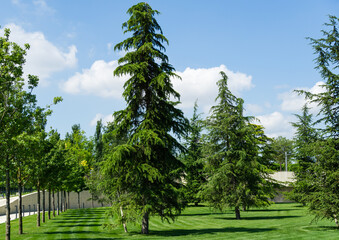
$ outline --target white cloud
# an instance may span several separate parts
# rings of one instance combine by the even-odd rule
[[[215,105],[215,99],[218,93],[218,88],[216,82],[221,79],[220,71],[224,71],[228,77],[228,85],[230,89],[234,94],[238,95],[242,91],[251,89],[254,85],[252,83],[252,77],[240,72],[234,72],[230,70],[224,65],[220,65],[219,67],[209,68],[201,68],[197,69],[187,68],[182,72],[177,72],[178,75],[181,76],[182,80],[178,79],[173,79],[174,89],[179,92],[181,96],[181,100],[182,104],[180,106],[185,109],[186,108],[193,108],[195,100],[198,99],[198,104],[201,109],[206,113],[208,112],[211,106]]]
[[[114,120],[112,115],[108,115],[104,116],[104,115],[99,113],[91,120],[90,125],[92,126],[96,126],[98,120],[99,121],[101,119],[102,119],[103,125],[107,125],[108,122],[112,122]]]
[[[276,111],[270,114],[262,115],[256,117],[260,120],[259,124],[263,125],[265,129],[265,134],[270,137],[276,137],[281,136],[286,137],[291,139],[293,137],[294,131],[293,127],[291,126],[291,122],[295,121],[293,115],[284,116],[282,113]]]
[[[104,97],[113,97],[118,99],[122,97],[123,89],[123,85],[128,78],[128,76],[118,77],[113,76],[113,72],[118,65],[117,61],[106,62],[102,60],[98,60],[93,63],[90,69],[83,69],[81,74],[78,72],[61,85],[61,88],[66,92],[73,94],[83,94],[94,95]]]
[[[304,104],[307,102],[305,99],[304,95],[299,95],[292,90],[288,92],[284,92],[277,97],[282,100],[281,106],[281,110],[286,111],[299,112]],[[304,90],[309,91],[314,94],[320,93],[324,91],[324,89],[320,86],[324,84],[324,83],[320,81],[315,84],[312,88],[299,88],[300,90]],[[312,113],[317,112],[320,108],[314,103],[310,104],[309,105]]]
[[[210,107],[214,105],[214,101],[217,95],[218,91],[216,83],[221,77],[219,73],[220,71],[224,71],[229,76],[229,86],[232,92],[239,93],[240,91],[247,90],[253,87],[252,81],[252,77],[242,73],[229,71],[223,64],[219,67],[204,69],[194,69],[188,68],[183,72],[177,72],[178,75],[182,77],[182,81],[178,78],[172,79],[174,89],[181,94],[181,103],[180,107],[185,108],[193,108],[195,100],[198,99],[198,104],[204,112],[208,112]],[[83,94],[94,95],[104,97],[108,97],[121,98],[123,90],[123,85],[130,76],[117,77],[113,76],[113,72],[118,65],[117,61],[106,62],[102,60],[99,60],[94,62],[89,69],[83,69],[81,73],[77,73],[60,86],[65,91],[72,94]]]
[[[66,69],[71,68],[76,66],[77,62],[76,54],[77,50],[76,46],[72,45],[68,47],[68,51],[63,51],[55,46],[54,44],[47,40],[42,32],[27,32],[21,27],[15,24],[9,24],[4,27],[11,30],[10,40],[22,46],[26,43],[30,43],[30,48],[27,52],[26,60],[26,64],[24,66],[24,70],[25,74],[29,74],[36,75],[40,78],[41,82],[45,82],[53,73],[61,71]],[[3,34],[3,29],[0,29],[0,33]]]
[[[47,14],[52,14],[56,11],[55,10],[48,6],[46,2],[44,1],[46,0],[34,0],[33,3],[37,8],[37,12],[40,14],[46,13]]]

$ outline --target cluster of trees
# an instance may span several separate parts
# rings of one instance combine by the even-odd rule
[[[339,206],[338,197],[338,75],[334,73],[338,65],[338,33],[336,27],[339,18],[330,16],[332,32],[324,32],[325,38],[317,40],[310,39],[319,56],[316,61],[323,77],[326,81],[324,93],[316,94],[301,91],[307,98],[321,106],[321,121],[327,126],[321,130],[315,129],[306,105],[301,115],[297,115],[298,122],[292,124],[297,130],[294,142],[284,138],[270,139],[265,135],[263,127],[253,123],[254,117],[244,115],[244,100],[234,95],[228,88],[228,76],[221,71],[221,78],[217,83],[219,91],[216,97],[216,105],[211,108],[210,115],[203,120],[195,102],[193,117],[189,121],[177,107],[180,102],[180,94],[173,89],[171,78],[178,77],[164,52],[168,42],[155,18],[159,12],[153,9],[146,3],[138,3],[127,11],[131,18],[123,24],[124,32],[130,34],[128,38],[115,46],[115,50],[123,50],[127,54],[119,60],[119,66],[114,72],[115,76],[130,75],[124,86],[123,96],[126,102],[126,108],[113,114],[114,121],[105,126],[98,120],[94,137],[88,140],[79,125],[74,125],[71,132],[62,140],[56,131],[45,132],[46,119],[51,113],[50,106],[43,108],[37,106],[35,96],[31,91],[38,85],[38,77],[28,76],[28,91],[23,88],[22,67],[26,50],[9,41],[9,30],[5,30],[5,37],[0,39],[1,95],[0,116],[0,152],[1,170],[6,174],[7,208],[9,212],[9,192],[11,179],[15,179],[20,193],[23,186],[28,183],[34,185],[38,191],[47,189],[50,193],[60,192],[66,209],[66,192],[74,191],[78,193],[86,188],[90,189],[94,198],[111,203],[110,213],[127,232],[127,222],[141,222],[141,232],[146,235],[149,231],[149,218],[155,214],[168,221],[174,220],[187,204],[205,202],[218,209],[233,208],[237,219],[241,219],[240,212],[254,206],[267,206],[274,195],[275,184],[269,174],[275,169],[282,169],[288,155],[295,159],[297,180],[295,188],[291,195],[293,199],[308,205],[317,217],[325,217],[337,220]],[[10,227],[8,219],[7,228],[9,240]],[[40,226],[40,213],[36,219]],[[55,104],[62,99],[56,97]]]
[[[61,101],[62,97],[55,97],[52,104],[45,107],[38,106],[36,96],[33,91],[38,85],[39,77],[31,75],[25,80],[23,76],[23,68],[26,53],[29,48],[28,43],[23,48],[10,40],[10,29],[4,29],[4,36],[0,38],[0,146],[0,173],[4,182],[6,191],[6,239],[10,240],[10,205],[11,189],[17,188],[18,196],[19,234],[23,234],[22,214],[22,191],[25,187],[37,189],[37,226],[40,226],[41,218],[45,223],[47,209],[49,220],[51,216],[51,209],[54,217],[56,209],[58,214],[67,209],[66,192],[72,191],[79,192],[86,188],[85,177],[89,172],[92,156],[92,141],[88,140],[79,125],[73,125],[71,133],[66,135],[64,140],[60,139],[60,134],[55,130],[46,131],[47,117],[52,114],[51,106]],[[50,196],[47,208],[46,209],[45,193],[47,189]],[[57,193],[57,205],[56,207],[54,193]],[[40,192],[42,192],[42,204],[40,200]]]

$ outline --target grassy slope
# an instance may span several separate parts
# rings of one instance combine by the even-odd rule
[[[121,228],[114,230],[103,230],[102,225],[108,221],[105,217],[104,209],[94,209],[70,210],[44,224],[39,229],[35,225],[35,216],[24,217],[24,230],[25,234],[21,236],[17,235],[17,220],[14,220],[12,226],[12,239],[37,239],[41,240],[46,239],[91,239],[95,240],[110,239],[202,239],[300,239],[339,239],[339,230],[335,229],[335,224],[325,220],[321,221],[316,224],[309,224],[312,218],[303,207],[300,207],[296,204],[277,204],[265,209],[256,209],[245,212],[241,212],[243,220],[235,220],[233,211],[229,211],[225,213],[213,212],[207,207],[190,207],[184,211],[174,224],[163,223],[160,219],[153,217],[150,223],[150,228],[151,234],[146,237],[138,234],[139,230],[137,226],[129,226],[129,234],[124,234]],[[0,224],[0,239],[4,239],[5,224]]]

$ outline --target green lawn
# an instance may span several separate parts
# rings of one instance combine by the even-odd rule
[[[323,239],[339,239],[339,230],[336,229],[334,222],[324,220],[317,223],[310,224],[312,216],[308,214],[305,208],[301,207],[297,204],[277,204],[265,209],[255,209],[241,213],[243,220],[235,220],[233,212],[229,211],[225,213],[215,212],[211,211],[208,207],[193,207],[187,208],[174,224],[168,224],[155,217],[151,218],[150,225],[150,232],[149,236],[144,236],[139,234],[139,228],[133,225],[129,226],[130,233],[125,234],[121,228],[113,230],[103,229],[102,224],[109,222],[105,215],[105,208],[70,210],[44,224],[39,228],[35,227],[36,216],[24,217],[24,235],[19,236],[17,233],[17,220],[12,221],[12,239],[85,239],[89,240],[116,239],[225,239]],[[4,239],[5,224],[0,224],[0,239]]]

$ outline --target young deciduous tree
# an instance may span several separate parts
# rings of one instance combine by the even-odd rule
[[[235,210],[236,218],[240,220],[240,208],[246,209],[252,206],[260,206],[269,204],[269,199],[272,195],[272,185],[268,180],[268,169],[262,164],[259,156],[261,140],[259,136],[263,135],[256,126],[250,123],[252,117],[247,117],[243,116],[243,100],[234,96],[228,88],[227,83],[227,77],[225,73],[221,71],[222,79],[217,82],[219,89],[219,93],[217,97],[218,104],[211,109],[211,116],[207,118],[206,122],[208,133],[206,136],[206,168],[208,179],[207,183],[202,190],[202,194],[205,198],[212,206],[222,210],[227,207],[233,207]]]
[[[123,96],[127,103],[126,109],[114,113],[117,137],[124,136],[128,137],[127,143],[117,146],[112,154],[106,157],[106,169],[110,169],[117,173],[113,188],[117,192],[125,193],[130,196],[126,199],[120,199],[114,203],[118,212],[121,206],[128,208],[135,213],[136,218],[141,220],[142,234],[149,234],[149,217],[156,214],[165,219],[173,219],[182,210],[182,205],[178,196],[178,188],[180,184],[181,172],[177,170],[182,168],[182,162],[177,158],[178,152],[184,148],[173,135],[179,137],[187,130],[187,120],[184,116],[182,111],[176,108],[177,102],[173,102],[169,98],[179,99],[179,94],[172,88],[171,77],[177,77],[172,66],[168,62],[168,57],[162,52],[166,49],[163,44],[168,42],[155,18],[159,12],[153,9],[146,3],[142,2],[131,7],[127,12],[130,16],[129,20],[122,25],[126,33],[131,33],[130,37],[115,46],[115,50],[123,50],[127,52],[124,57],[119,59],[119,65],[114,72],[115,76],[127,75],[131,77],[125,82]]]

